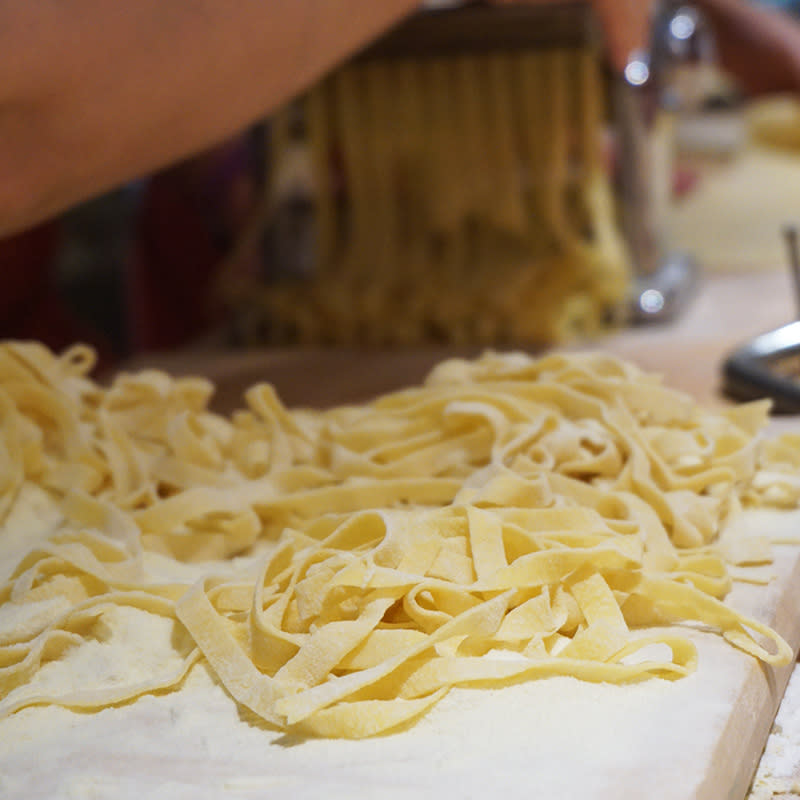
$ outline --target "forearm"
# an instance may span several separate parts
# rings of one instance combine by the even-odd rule
[[[650,21],[654,6],[653,0],[636,0],[632,2],[625,0],[593,0],[593,5],[603,32],[608,62],[616,74],[622,74],[633,51],[646,49],[649,43]]]
[[[30,225],[85,198],[211,146],[247,126],[302,89],[417,5],[418,0],[283,0],[273,2],[204,0],[133,0],[127,3],[110,3],[105,0],[45,0],[36,4],[17,0],[0,0],[0,211],[0,236]]]

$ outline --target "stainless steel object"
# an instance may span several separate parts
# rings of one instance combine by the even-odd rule
[[[795,293],[796,303],[796,307],[800,317],[800,232],[795,224],[787,224],[784,228],[783,232],[787,247],[788,260],[792,276]]]
[[[672,152],[675,115],[698,102],[697,71],[714,59],[713,38],[701,14],[689,4],[662,1],[657,7],[652,27],[649,48],[631,53],[623,73],[614,77],[613,95],[616,133],[618,137],[620,224],[631,255],[635,276],[630,312],[634,322],[664,321],[673,317],[691,297],[697,280],[698,269],[691,255],[671,250],[664,229],[670,201],[673,166]]]
[[[779,413],[797,413],[800,409],[800,319],[784,325],[756,337],[733,352],[725,359],[722,369],[726,394],[738,400],[748,400],[768,397],[773,400],[773,409]],[[800,317],[800,232],[795,225],[787,225],[783,231],[787,246],[789,266],[796,295],[797,313]]]

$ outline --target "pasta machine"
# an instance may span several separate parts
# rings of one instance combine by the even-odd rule
[[[586,135],[578,131],[569,132],[562,143],[545,142],[545,149],[556,147],[563,163],[552,167],[551,151],[531,157],[525,167],[528,173],[521,178],[509,169],[491,181],[497,194],[496,206],[509,209],[513,202],[504,202],[503,194],[510,182],[531,183],[553,174],[572,186],[584,182],[583,208],[574,221],[563,219],[576,203],[570,186],[559,201],[565,208],[558,208],[548,199],[538,201],[552,234],[569,242],[572,235],[571,252],[586,260],[602,261],[578,240],[590,227],[586,206],[612,208],[610,223],[594,220],[595,229],[588,238],[605,239],[604,258],[618,238],[630,269],[623,302],[619,302],[619,275],[600,269],[592,279],[583,274],[574,284],[584,286],[595,281],[590,293],[606,297],[598,302],[595,318],[611,315],[625,322],[666,321],[676,314],[690,296],[698,271],[690,255],[671,251],[664,229],[671,188],[672,121],[683,105],[693,100],[692,68],[713,58],[713,42],[699,13],[690,5],[664,0],[657,4],[648,40],[632,53],[620,75],[612,69],[596,67],[603,80],[595,92],[594,75],[583,74],[585,61],[570,62],[566,79],[570,86],[582,85],[581,114],[609,120],[616,137],[612,200],[600,202],[599,190],[587,175],[588,166],[574,163],[575,141],[582,140],[586,159]],[[602,52],[602,38],[591,4],[583,0],[547,0],[538,2],[498,5],[478,3],[437,3],[417,13],[356,55],[351,64],[362,65],[415,61],[423,65],[464,54],[509,54],[510,59],[526,53],[581,49],[582,45],[595,54]],[[278,197],[269,201],[271,254],[274,274],[306,278],[316,272],[321,239],[329,242],[347,224],[363,232],[373,223],[372,219],[358,221],[358,213],[341,202],[343,177],[326,163],[322,170],[329,172],[326,192],[337,195],[323,214],[315,202],[312,172],[314,157],[303,160],[292,144],[296,137],[310,136],[306,127],[343,94],[349,92],[350,110],[338,112],[340,119],[349,117],[352,131],[356,114],[361,114],[356,123],[371,122],[361,105],[376,104],[374,88],[370,102],[369,79],[361,77],[360,91],[367,85],[366,95],[359,95],[352,80],[338,85],[300,110],[296,105],[283,116],[282,128],[274,124],[270,156],[281,155],[288,168],[281,171],[281,157],[276,158],[267,181],[278,187]],[[424,322],[436,334],[458,329],[458,335],[448,340],[463,343],[545,342],[561,321],[538,326],[521,323],[511,330],[504,326],[507,309],[515,301],[530,317],[547,315],[551,300],[539,303],[530,289],[504,277],[509,286],[502,298],[490,297],[467,270],[458,275],[450,268],[451,284],[437,290],[449,299],[451,288],[473,285],[471,303],[493,304],[493,318],[484,328],[483,341],[470,341],[478,325],[463,308],[458,319],[447,317]],[[455,225],[453,206],[462,206],[467,228],[476,209],[466,208],[469,178],[481,156],[479,151],[475,160],[449,172],[457,186],[449,192],[450,207],[435,206],[415,188],[430,217],[445,227]],[[348,306],[367,321],[401,317],[411,301],[400,301],[398,308],[388,306],[385,296],[377,303],[371,282],[372,276],[367,271],[351,284],[367,297]],[[385,160],[397,156],[398,144],[370,144],[363,135],[358,143],[350,145],[350,156],[380,161],[379,169],[363,170],[361,185],[370,180],[394,181],[396,168]],[[507,140],[533,138],[524,121],[534,119],[536,106],[524,92],[524,82],[514,77],[517,107],[507,112],[521,122],[519,130],[504,133]],[[328,272],[334,276],[312,301],[320,310],[316,317],[333,319],[327,299],[344,279],[344,270],[338,267]],[[385,230],[366,234],[374,250],[360,253],[356,267],[377,270],[379,239],[390,236]],[[540,97],[547,100],[538,113],[542,117],[576,106],[575,100],[548,98],[547,82],[539,84]],[[442,251],[468,253],[474,242],[474,231],[470,228],[456,244],[432,242]],[[563,259],[549,258],[549,275],[542,270],[534,281],[547,288],[563,270]],[[380,229],[382,199],[374,193],[359,202]],[[396,220],[383,226],[393,235],[411,219],[422,216],[410,202]],[[398,272],[418,282],[427,282],[436,271],[428,268],[415,270],[400,266]],[[281,306],[273,304],[270,312],[278,316],[288,308],[296,317],[299,295],[287,294]],[[410,183],[429,183],[431,168],[430,157],[424,169],[400,187],[407,195]],[[437,74],[443,104],[453,105],[446,77]],[[580,315],[579,305],[559,297],[565,317]],[[440,132],[438,142],[442,147],[442,160],[454,158]],[[392,286],[385,294],[394,299],[404,296],[405,288]],[[299,341],[325,341],[317,328]],[[383,84],[385,94],[393,92],[396,73]],[[491,218],[495,213],[491,196],[482,208]],[[574,326],[578,336],[593,332],[592,326]],[[514,209],[510,208],[504,225],[514,228]],[[392,113],[391,101],[382,101],[382,114]],[[488,90],[490,98],[502,85],[495,81]],[[435,103],[427,115],[442,117]],[[504,99],[506,110],[514,104],[511,93]],[[452,125],[448,132],[457,138],[460,130]],[[336,341],[358,341],[357,334]],[[329,244],[321,248],[329,253],[337,249]],[[484,101],[484,109],[493,109],[492,101]],[[341,329],[339,313],[333,326]],[[342,150],[334,134],[329,139]],[[398,338],[393,343],[419,340]],[[533,298],[526,307],[523,297]],[[303,325],[293,318],[291,326]],[[462,90],[461,99],[470,95]],[[530,229],[521,238],[530,237]]]
[[[769,397],[773,402],[773,411],[780,414],[797,414],[800,408],[800,320],[794,320],[757,336],[737,348],[725,358],[722,365],[723,387],[727,395],[736,400],[747,401]],[[787,246],[788,261],[794,286],[797,311],[800,315],[800,230],[795,224],[787,224],[783,231]]]
[[[674,117],[700,101],[696,70],[714,61],[714,38],[699,10],[683,0],[661,0],[655,3],[649,38],[631,53],[622,74],[610,74],[611,115],[618,150],[616,178],[620,228],[627,243],[634,272],[633,294],[630,309],[632,321],[643,322],[669,319],[688,301],[697,278],[697,266],[690,254],[672,250],[664,230],[671,194]],[[588,2],[554,1],[499,7],[431,2],[430,6],[448,6],[452,10],[421,13],[368,50],[365,57],[403,54],[427,55],[462,49],[470,51],[579,45],[600,36],[592,10]]]

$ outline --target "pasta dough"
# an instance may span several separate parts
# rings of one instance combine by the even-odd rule
[[[721,532],[743,506],[796,507],[800,491],[793,438],[759,442],[768,406],[756,403],[713,414],[629,364],[601,354],[552,355],[537,360],[520,353],[442,362],[422,384],[363,404],[320,411],[286,409],[269,385],[254,386],[246,395],[246,408],[225,419],[206,409],[212,386],[200,379],[175,379],[156,371],[120,376],[106,389],[88,378],[92,353],[80,346],[58,356],[37,345],[11,342],[0,347],[0,446],[4,527],[0,543],[22,536],[27,546],[0,578],[0,715],[41,703],[96,709],[149,692],[177,689],[192,666],[203,660],[234,699],[272,726],[316,735],[359,738],[410,724],[454,686],[498,685],[556,675],[611,682],[682,677],[696,668],[696,649],[677,627],[684,621],[701,622],[746,653],[773,665],[790,662],[793,652],[776,633],[724,605],[732,580],[730,568],[769,560],[762,546],[734,546]],[[48,665],[68,649],[89,648],[115,634],[120,611],[155,616],[174,629],[163,661],[94,683],[57,686],[48,681]]]
[[[271,195],[255,225],[267,230],[291,203],[313,203],[313,224],[304,217],[293,246],[299,251],[314,249],[313,274],[286,275],[282,244],[275,247],[267,285],[239,287],[235,297],[245,339],[276,342],[405,344],[428,341],[468,343],[551,342],[599,332],[619,318],[629,289],[628,255],[616,227],[614,203],[602,160],[603,90],[598,55],[588,46],[535,51],[363,60],[346,65],[274,117],[270,131]],[[299,114],[306,120],[306,139],[286,135]],[[306,170],[295,167],[306,149]],[[255,235],[243,238],[249,247]]]

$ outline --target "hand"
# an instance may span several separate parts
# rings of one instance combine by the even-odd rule
[[[654,4],[653,0],[591,0],[604,36],[608,61],[615,73],[622,74],[631,54],[637,50],[648,49],[650,24]]]
[[[800,91],[800,24],[784,12],[742,0],[695,0],[695,4],[707,16],[716,40],[720,63],[738,82],[742,89],[752,94]]]
[[[772,92],[800,92],[800,24],[786,13],[744,0],[686,0],[698,8],[707,18],[716,42],[720,64],[737,80],[742,89],[753,94]],[[654,0],[591,0],[603,32],[608,61],[613,70],[621,75],[632,51],[648,47],[650,22],[654,9]],[[553,2],[553,0],[493,0],[500,4],[515,2]]]

